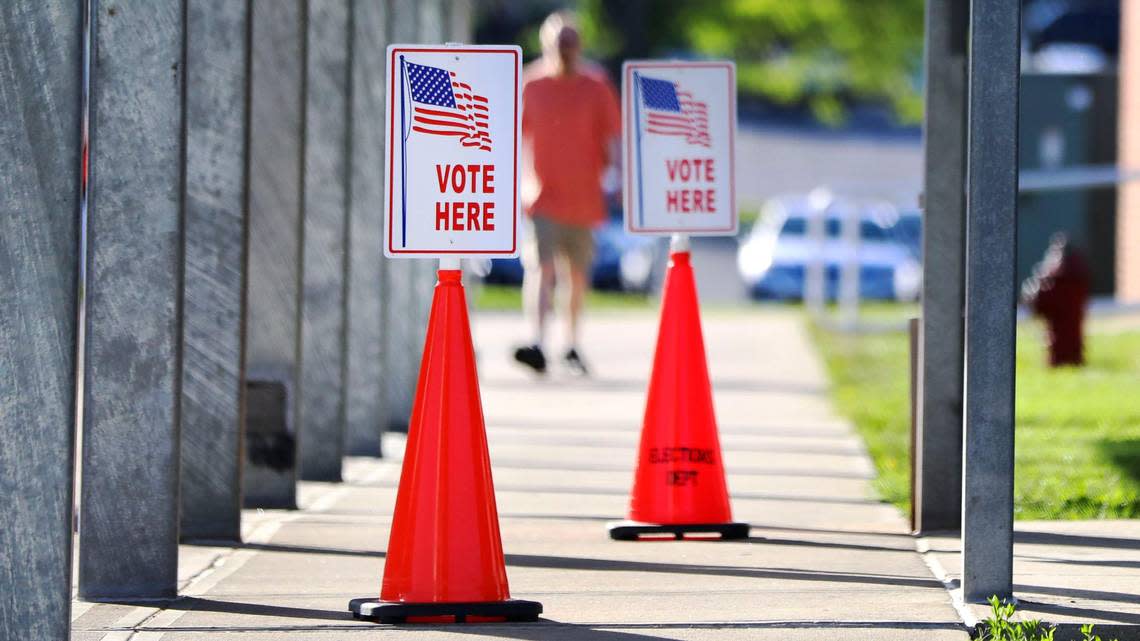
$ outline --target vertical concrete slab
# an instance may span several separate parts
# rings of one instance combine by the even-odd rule
[[[383,211],[385,48],[388,42],[390,4],[389,0],[352,0],[351,5],[351,110],[349,143],[350,151],[350,201],[348,219],[348,239],[346,341],[344,398],[346,422],[346,454],[381,456],[381,433],[385,427],[384,408],[386,400],[382,354],[387,303],[382,294],[386,265],[382,255]]]
[[[246,354],[246,386],[284,388],[284,394],[258,395],[262,399],[283,399],[285,408],[247,408],[247,414],[285,417],[284,424],[247,432],[243,490],[245,506],[291,508],[296,506],[296,453],[299,425],[300,312],[303,220],[302,171],[303,83],[305,54],[305,0],[251,0],[251,33],[249,155],[249,228]]]
[[[0,505],[4,505],[0,529],[0,583],[0,628],[8,639],[67,639],[70,615],[72,487],[74,419],[80,165],[81,3],[68,0],[9,0],[0,4],[0,119],[0,282],[5,283],[4,302],[0,306]]]
[[[414,307],[417,323],[414,328],[413,352],[412,356],[413,370],[413,392],[419,369],[423,348],[426,338],[426,331],[439,263],[437,259],[415,260],[412,289],[415,293]],[[452,40],[449,30],[449,6],[452,0],[422,0],[418,4],[419,13],[417,27],[419,43],[444,44]]]
[[[976,603],[990,596],[1012,597],[1015,346],[1016,318],[1016,230],[1018,171],[1018,115],[1020,60],[1020,3],[972,0],[970,17],[969,94],[966,200],[967,220],[964,421],[964,466],[962,532],[963,597]]]
[[[473,0],[454,0],[445,6],[447,12],[446,25],[447,38],[449,42],[472,43],[473,13],[474,9]]]
[[[98,5],[94,17],[96,39],[92,109],[94,139],[90,159],[94,192],[89,223],[89,267],[79,550],[79,596],[84,599],[171,598],[176,593],[178,521],[180,361],[181,349],[183,49],[185,7],[183,0],[122,0]]]
[[[301,381],[300,413],[304,426],[304,445],[300,450],[300,477],[307,480],[340,481],[344,440],[345,273],[348,170],[347,140],[350,118],[348,98],[349,24],[350,5],[342,0],[309,0],[307,23],[304,168],[305,201]]]
[[[242,443],[243,343],[245,268],[245,249],[247,236],[246,189],[248,30],[248,3],[229,0],[188,0],[186,60],[187,85],[186,106],[185,263],[183,282],[183,344],[181,416],[181,539],[240,540]]]
[[[924,126],[925,151],[922,321],[920,325],[920,366],[915,454],[915,494],[913,500],[916,530],[922,532],[960,528],[962,461],[962,396],[965,223],[966,59],[969,5],[959,0],[928,0],[926,18],[926,110]]]
[[[384,386],[386,390],[385,424],[388,429],[406,431],[410,415],[423,345],[422,337],[426,329],[426,317],[423,309],[430,305],[430,294],[425,298],[423,288],[420,284],[424,280],[425,265],[434,261],[386,259],[383,297],[386,303],[383,359],[384,365]],[[397,43],[422,42],[419,31],[421,3],[414,0],[392,0],[392,41]]]

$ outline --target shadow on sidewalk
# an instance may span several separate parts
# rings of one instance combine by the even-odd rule
[[[477,624],[466,626],[434,627],[430,629],[459,634],[471,634],[483,637],[509,639],[524,641],[639,641],[675,639],[673,635],[661,636],[652,633],[656,630],[708,630],[711,639],[720,630],[866,630],[865,638],[874,639],[876,631],[889,630],[911,630],[917,634],[937,630],[963,630],[962,626],[957,622],[934,623],[887,622],[875,621],[854,622],[812,621],[763,621],[739,623],[662,623],[593,625],[562,623],[543,619],[537,624]]]
[[[799,504],[819,503],[845,505],[871,505],[886,504],[881,500],[869,498],[802,495],[789,495],[749,492],[731,492],[732,500],[749,500],[783,502],[793,502]],[[506,493],[545,494],[625,497],[629,494],[627,490],[598,487],[575,487],[499,484],[495,484],[496,492]],[[397,483],[387,482],[385,483],[353,483],[352,487],[366,487],[388,489],[398,489]]]
[[[188,540],[181,543],[181,545],[253,550],[277,553],[295,553],[308,554],[384,558],[385,552],[377,551],[346,549],[310,546],[303,546],[282,544],[234,542],[225,542],[205,540]]]
[[[1014,537],[1014,542],[1019,544],[1052,545],[1067,545],[1084,547],[1107,548],[1114,548],[1134,550],[1140,549],[1140,541],[1134,538],[1122,538],[1076,534],[1071,534],[1015,530]]]
[[[531,555],[506,554],[508,566],[521,567],[597,571],[643,572],[675,574],[685,574],[806,581],[900,586],[943,590],[943,584],[935,579],[879,574],[847,573],[777,568],[694,565],[603,559]],[[641,542],[636,545],[652,545],[653,543]]]
[[[620,472],[626,474],[633,474],[633,460],[629,464],[564,461],[537,461],[495,457],[493,463],[494,469],[517,469],[561,471]],[[813,470],[750,466],[728,465],[725,472],[731,476],[785,477],[854,480],[872,480],[876,478],[873,474],[864,472],[849,472],[830,470]],[[345,485],[360,487],[383,487],[375,483],[364,483],[346,480]],[[388,460],[393,464],[398,464],[403,460],[393,458]]]
[[[644,379],[632,379],[610,378],[599,376],[582,379],[574,379],[510,378],[493,376],[480,379],[481,386],[487,388],[496,388],[514,391],[533,391],[543,387],[608,392],[631,392],[644,393],[647,387],[648,381]],[[711,383],[717,392],[771,393],[777,394],[821,396],[826,395],[827,387],[822,384],[799,383],[771,380],[754,380],[731,378],[714,378]]]
[[[215,598],[206,598],[187,596],[172,601],[165,605],[163,609],[204,612],[304,619],[314,619],[336,621],[352,621],[352,614],[346,611],[335,611],[311,608],[293,607],[256,603],[228,601]]]

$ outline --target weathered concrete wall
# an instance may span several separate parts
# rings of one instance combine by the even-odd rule
[[[384,411],[386,392],[383,383],[382,347],[386,305],[381,295],[385,264],[382,253],[383,211],[385,48],[388,42],[390,4],[389,0],[352,0],[352,23],[350,173],[350,199],[348,229],[348,283],[346,333],[346,377],[345,381],[346,449],[348,454],[377,456],[381,454],[380,436],[385,426]]]
[[[187,19],[185,266],[183,286],[183,355],[181,425],[181,538],[240,540],[242,421],[241,414],[246,226],[246,130],[248,3],[229,0],[189,0]]]
[[[950,530],[959,528],[961,512],[962,445],[963,335],[965,229],[966,51],[968,28],[968,4],[955,0],[930,0],[927,4],[926,29],[926,108],[924,132],[925,156],[923,278],[920,381],[915,452],[915,526],[918,531]]]
[[[246,355],[246,379],[283,382],[288,390],[286,413],[290,423],[274,435],[247,434],[247,462],[242,483],[246,506],[295,507],[295,448],[298,431],[300,335],[300,299],[303,221],[302,194],[302,153],[305,0],[251,0],[250,132],[249,167],[249,229]]]
[[[389,429],[406,430],[413,400],[426,327],[427,310],[430,305],[430,289],[421,284],[430,278],[434,278],[435,261],[410,259],[386,259],[383,298],[387,304],[384,338],[384,383],[387,401],[385,422]],[[423,3],[412,0],[393,0],[392,39],[395,43],[424,42],[420,26],[425,15],[429,16],[438,11],[434,3]]]
[[[300,451],[300,475],[307,480],[340,481],[344,446],[345,269],[348,172],[347,141],[350,118],[348,101],[349,29],[350,5],[343,0],[309,0],[307,26],[305,160],[305,208],[301,381],[301,420],[304,427],[304,445]]]
[[[0,283],[4,283],[4,301],[0,306],[0,506],[0,568],[4,568],[0,596],[0,630],[11,639],[67,639],[70,614],[71,534],[75,360],[79,166],[80,60],[80,3],[67,0],[8,0],[0,4],[0,119]]]
[[[469,43],[473,41],[472,33],[473,25],[474,0],[453,0],[445,4],[448,42]]]
[[[175,595],[177,562],[179,438],[178,421],[181,327],[179,311],[182,263],[182,95],[184,6],[181,0],[122,0],[99,5],[94,18],[97,42],[92,106],[94,139],[90,162],[95,192],[89,226],[88,318],[80,526],[79,595],[84,598],[170,597]]]

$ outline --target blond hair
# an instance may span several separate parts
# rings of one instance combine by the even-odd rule
[[[539,33],[539,38],[544,52],[548,52],[557,49],[557,40],[559,35],[564,28],[570,28],[579,32],[577,16],[571,11],[567,10],[560,10],[552,13],[545,19],[540,28]]]

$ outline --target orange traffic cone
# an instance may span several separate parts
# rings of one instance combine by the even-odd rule
[[[695,284],[689,251],[673,251],[665,280],[658,338],[649,388],[628,520],[609,525],[610,537],[619,540],[636,540],[644,536],[655,538],[668,534],[680,540],[687,534],[701,535],[719,534],[722,539],[746,538],[749,534],[749,524],[733,522],[718,437]]]
[[[380,598],[353,599],[349,606],[355,617],[385,623],[400,623],[408,621],[535,620],[542,611],[541,603],[510,599],[504,561],[473,348],[460,269],[440,269],[434,294],[386,557]]]

